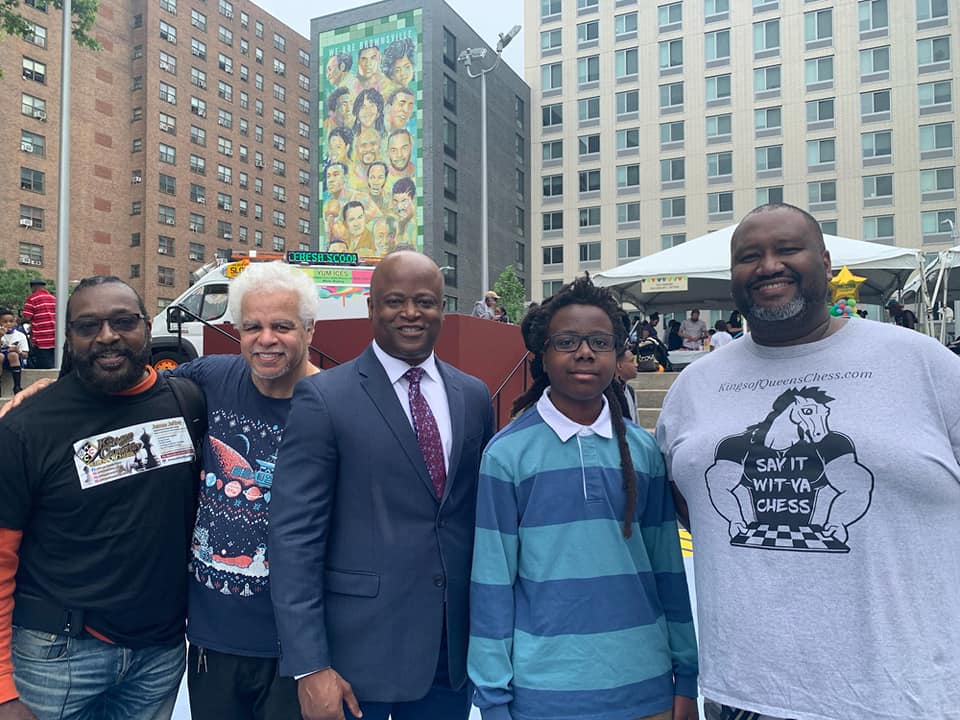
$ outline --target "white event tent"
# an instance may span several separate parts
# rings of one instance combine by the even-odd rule
[[[732,225],[662,251],[593,275],[596,285],[610,287],[626,301],[645,311],[677,311],[695,308],[731,308],[729,242],[737,225]],[[868,278],[860,287],[860,301],[880,304],[903,286],[909,276],[921,267],[922,253],[916,250],[827,235],[824,238],[835,273],[846,264],[852,273]],[[681,275],[686,278],[687,289],[677,291],[643,292],[643,280]]]

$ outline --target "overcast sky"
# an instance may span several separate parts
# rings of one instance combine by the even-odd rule
[[[496,44],[499,33],[508,31],[514,24],[522,24],[524,3],[519,0],[447,0],[448,4],[493,48]],[[306,37],[310,37],[310,20],[315,17],[368,4],[360,0],[317,0],[313,2],[301,0],[253,0],[261,7]],[[523,78],[523,33],[521,32],[504,51],[504,58],[519,76]]]

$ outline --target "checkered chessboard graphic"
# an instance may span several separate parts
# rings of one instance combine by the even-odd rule
[[[799,526],[773,525],[766,523],[751,523],[745,533],[740,533],[731,540],[731,545],[779,550],[818,552],[849,552],[849,546],[832,537],[825,536],[819,528],[803,525]]]

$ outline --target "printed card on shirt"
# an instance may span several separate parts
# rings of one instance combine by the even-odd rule
[[[185,422],[181,416],[141,423],[80,440],[74,443],[74,459],[82,489],[88,489],[158,468],[194,460],[194,446]]]

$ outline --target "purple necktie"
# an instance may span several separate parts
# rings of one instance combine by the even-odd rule
[[[420,383],[425,371],[418,366],[408,370],[404,375],[409,384],[408,393],[411,414],[419,446],[424,458],[437,498],[442,500],[446,479],[446,475],[442,443],[437,423],[428,403],[421,393]]]

